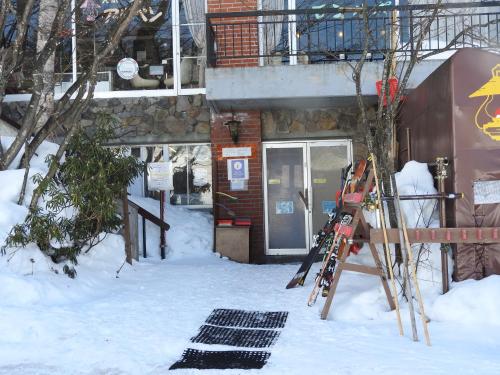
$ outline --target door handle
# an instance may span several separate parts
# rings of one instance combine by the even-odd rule
[[[298,192],[300,198],[304,204],[306,210],[309,210],[308,196],[308,189],[306,188],[304,193],[301,191]]]

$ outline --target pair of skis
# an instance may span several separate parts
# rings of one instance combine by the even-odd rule
[[[333,271],[335,266],[335,258],[339,251],[343,249],[346,229],[348,226],[348,216],[352,222],[352,215],[343,212],[344,195],[355,193],[361,180],[365,173],[367,161],[363,159],[358,162],[350,180],[347,176],[351,168],[349,166],[343,175],[344,184],[339,199],[338,206],[331,214],[326,224],[315,240],[315,244],[311,249],[308,255],[297,272],[285,288],[289,289],[299,285],[303,285],[306,277],[317,256],[326,245],[327,250],[325,255],[320,273],[317,275],[316,282],[327,290],[330,278],[327,275],[333,275]],[[315,290],[317,289],[315,284]]]
[[[321,288],[323,290],[322,295],[326,296],[330,288],[333,278],[337,258],[345,248],[346,238],[352,234],[352,228],[351,224],[353,219],[353,215],[345,213],[342,217],[341,221],[335,227],[335,235],[334,240],[324,258],[320,271],[317,275],[314,287],[308,299],[308,306],[312,306],[315,302]]]

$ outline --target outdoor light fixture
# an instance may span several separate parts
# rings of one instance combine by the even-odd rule
[[[496,141],[500,141],[500,108],[496,106],[496,110],[492,114],[488,108],[489,105],[494,101],[496,96],[500,94],[500,64],[497,64],[492,70],[492,75],[491,79],[475,92],[469,95],[469,98],[480,97],[486,97],[477,110],[474,118],[476,126],[492,139]],[[479,117],[488,118],[489,122],[481,123]]]
[[[237,120],[234,119],[234,115],[233,113],[233,118],[230,120],[224,123],[225,126],[227,126],[230,134],[231,138],[235,144],[238,142],[239,134],[239,128],[241,124],[241,121]]]

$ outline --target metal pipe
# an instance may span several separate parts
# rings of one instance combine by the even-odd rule
[[[436,178],[438,181],[438,190],[440,193],[444,193],[445,187],[445,180],[448,176],[447,171],[447,167],[449,163],[447,158],[438,157],[436,160],[436,164],[437,168],[436,173]],[[440,248],[441,250],[441,257],[442,279],[442,285],[443,295],[449,291],[448,268],[448,256],[447,251],[448,249],[445,244],[442,243]],[[446,225],[446,203],[444,199],[441,199],[439,203],[439,209],[440,227],[445,229]]]
[[[165,231],[160,226],[160,245],[161,259],[165,259],[165,250],[166,244]],[[165,200],[165,191],[163,190],[161,191],[160,192],[160,221],[164,221]]]
[[[364,8],[362,7],[344,7],[334,8],[312,9],[277,10],[257,11],[227,12],[213,12],[205,14],[207,19],[220,18],[256,17],[261,16],[290,15],[327,14],[360,13],[364,11],[369,13],[378,12],[387,12],[395,10],[400,11],[405,11],[409,12],[418,11],[432,10],[436,9],[436,4],[419,4],[421,5],[376,6]],[[492,7],[500,6],[500,1],[491,1],[487,2],[466,2],[442,4],[439,8],[443,10],[452,9],[464,9]]]
[[[145,258],[147,257],[146,240],[146,220],[144,216],[142,216],[142,233],[143,251],[143,257]]]
[[[439,199],[441,203],[446,199],[462,199],[465,195],[462,193],[444,193],[442,191],[436,194],[413,195],[401,195],[398,200],[422,200]],[[380,198],[384,201],[395,200],[394,196],[384,196]]]

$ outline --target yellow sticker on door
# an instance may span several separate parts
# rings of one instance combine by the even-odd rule
[[[277,185],[281,183],[281,180],[279,179],[269,179],[268,182],[269,185]]]
[[[325,184],[327,183],[327,179],[325,178],[314,178],[313,181],[314,184]]]

